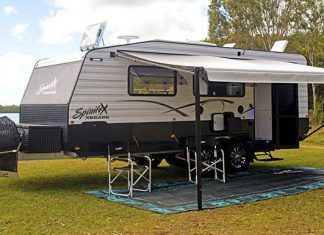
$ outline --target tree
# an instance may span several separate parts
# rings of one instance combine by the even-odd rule
[[[301,22],[299,29],[300,32],[299,35],[302,34],[305,40],[299,41],[301,42],[299,46],[296,46],[296,50],[306,56],[310,65],[315,66],[323,66],[324,60],[324,4],[323,0],[308,0],[303,3],[303,8]],[[313,114],[314,122],[317,123],[318,122],[317,118],[318,114],[317,108],[318,104],[318,93],[316,84],[312,84],[313,106]]]
[[[293,35],[289,38],[290,43],[287,49],[292,52],[297,52],[304,55],[307,59],[308,63],[313,66],[324,67],[324,4],[323,0],[308,0],[303,2],[301,11],[299,12],[300,18],[300,23],[298,26],[298,32]],[[323,100],[323,85],[311,84],[311,92],[312,96],[310,100],[312,100],[313,118],[313,122],[316,123],[318,122],[318,113],[319,99]]]
[[[291,52],[297,52],[305,56],[309,64],[313,66],[324,67],[324,34],[322,33],[299,32],[289,37],[289,44],[287,50]],[[316,84],[311,84],[311,90],[310,95],[311,107],[313,111],[313,120],[312,120],[315,124],[320,121],[317,117],[318,115],[318,107],[322,101],[323,103],[324,97],[324,86]]]
[[[290,0],[244,0],[240,1],[232,0],[212,0],[208,10],[209,18],[209,28],[208,37],[209,41],[219,44],[234,40],[241,47],[259,49],[270,50],[274,41],[281,39],[286,37],[294,31],[296,22],[299,16],[295,14],[299,9],[302,9],[300,1]]]
[[[14,105],[4,106],[0,105],[0,113],[18,113],[19,111],[19,106]]]

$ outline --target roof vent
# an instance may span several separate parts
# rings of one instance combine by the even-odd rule
[[[214,46],[218,46],[215,44],[210,42],[200,41],[186,41],[189,43],[203,45]]]
[[[287,45],[288,45],[288,41],[286,40],[279,40],[281,41],[276,41],[273,45],[271,49],[272,52],[284,52]]]
[[[237,43],[227,43],[229,44],[224,44],[223,47],[228,48],[234,48],[236,44]]]

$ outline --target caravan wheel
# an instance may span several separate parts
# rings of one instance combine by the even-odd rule
[[[249,152],[247,148],[244,144],[240,143],[236,143],[229,146],[225,162],[226,162],[226,166],[228,171],[233,172],[242,171],[247,169],[249,165],[250,161]]]

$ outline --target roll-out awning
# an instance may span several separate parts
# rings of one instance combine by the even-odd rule
[[[324,68],[321,68],[285,62],[262,60],[231,59],[212,56],[180,55],[154,53],[122,51],[118,53],[123,57],[136,60],[145,63],[166,66],[176,70],[192,72],[194,68],[203,67],[207,73],[209,81],[226,82],[261,83],[324,83]]]

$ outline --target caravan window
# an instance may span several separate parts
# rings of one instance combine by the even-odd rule
[[[243,97],[245,94],[245,84],[243,83],[237,83],[219,82],[215,82],[207,81],[207,82],[203,80],[200,84],[200,90],[201,96],[205,96],[224,97]]]
[[[177,72],[173,70],[152,66],[130,66],[128,72],[128,80],[129,82],[128,87],[128,91],[130,95],[155,96],[174,96],[176,93]]]

